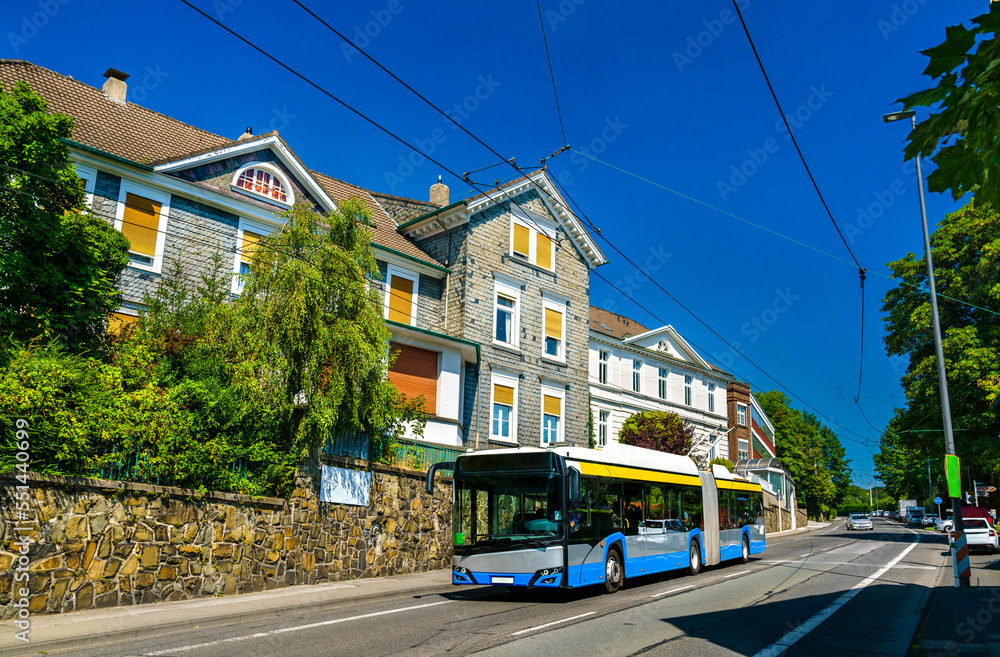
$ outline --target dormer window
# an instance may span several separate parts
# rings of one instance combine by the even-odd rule
[[[268,199],[288,206],[293,203],[291,191],[274,166],[260,163],[256,163],[241,170],[234,176],[233,187]]]

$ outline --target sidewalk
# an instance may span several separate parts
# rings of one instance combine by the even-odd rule
[[[955,587],[950,557],[945,557],[946,561],[930,594],[924,612],[912,641],[908,657],[1000,656],[1000,556],[990,555],[986,558],[974,557],[971,572],[971,588],[961,589]]]
[[[836,521],[824,522],[819,522],[808,520],[806,527],[801,527],[791,530],[786,530],[779,532],[771,532],[767,533],[767,537],[776,537],[796,534],[826,528]]]
[[[80,647],[114,638],[136,638],[174,629],[200,627],[278,617],[405,593],[419,595],[452,591],[451,570],[444,569],[429,572],[324,584],[295,586],[257,593],[85,611],[75,613],[31,616],[30,643],[25,643],[14,636],[19,631],[10,620],[0,623],[0,656],[27,655],[69,647]]]

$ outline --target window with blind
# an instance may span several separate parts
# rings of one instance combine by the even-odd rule
[[[169,211],[169,195],[139,185],[122,179],[115,218],[115,226],[130,242],[128,253],[131,265],[138,268],[157,272],[161,270],[162,252]]]
[[[544,304],[544,355],[561,360],[564,358],[564,313],[562,309],[551,307],[547,304]]]
[[[109,315],[108,320],[107,332],[114,335],[120,335],[127,327],[136,323],[138,319],[136,315],[132,315],[116,312]]]
[[[540,224],[531,225],[530,221],[520,219],[512,222],[511,245],[511,254],[515,257],[550,271],[554,271],[554,246],[553,239],[544,231],[552,229],[543,229]]]
[[[516,386],[516,380],[495,377],[492,383],[492,407],[491,438],[504,441],[516,441],[515,401],[517,393]]]
[[[387,270],[386,292],[384,301],[386,312],[385,316],[387,320],[414,326],[416,314],[416,297],[418,290],[418,275],[400,270],[391,266]]]
[[[556,396],[543,393],[542,405],[543,409],[542,438],[542,444],[553,444],[560,441],[560,436],[562,413],[562,399]]]
[[[394,342],[390,342],[390,352],[399,352],[397,358],[388,371],[388,379],[392,382],[399,392],[412,399],[422,395],[425,399],[426,413],[435,415],[437,411],[437,385],[439,353],[409,345]]]
[[[242,294],[245,283],[245,278],[249,273],[251,263],[260,247],[261,240],[270,233],[270,228],[241,219],[237,233],[237,239],[233,283],[231,290],[233,294]]]

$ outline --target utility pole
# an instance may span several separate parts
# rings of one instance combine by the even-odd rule
[[[970,484],[972,488],[972,493],[975,507],[978,507],[978,495],[977,490],[976,483],[971,474],[971,466],[966,470],[968,471]]]

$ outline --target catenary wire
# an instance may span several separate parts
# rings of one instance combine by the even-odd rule
[[[568,146],[558,95],[556,83],[554,77],[554,72],[552,64],[551,56],[549,51],[542,13],[540,6],[540,0],[536,0],[541,31],[551,78],[556,108],[562,136],[563,145]]]

